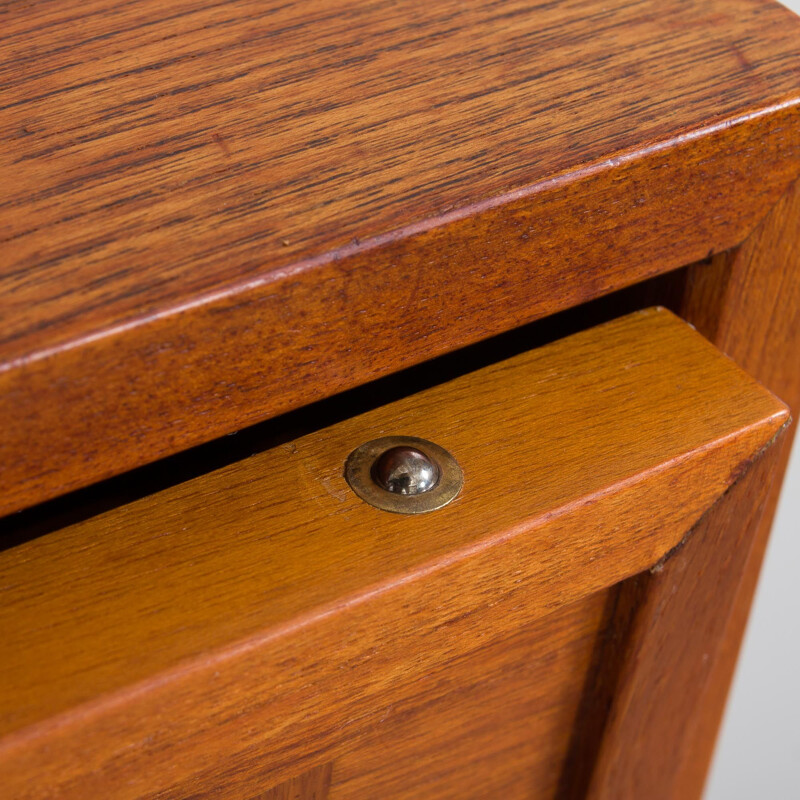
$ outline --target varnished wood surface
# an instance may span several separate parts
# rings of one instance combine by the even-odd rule
[[[241,760],[259,764],[276,785],[319,763],[320,748],[334,747],[400,675],[403,685],[476,648],[476,637],[510,638],[531,622],[646,569],[666,554],[788,419],[785,408],[682,322],[664,310],[649,310],[587,331],[326,429],[229,467],[0,554],[1,624],[7,638],[0,667],[0,701],[5,737],[0,744],[0,778],[10,797],[40,797],[48,786],[71,798],[122,785],[120,797],[142,797],[166,785],[189,786],[204,766],[210,776]],[[428,516],[406,517],[379,512],[356,499],[341,477],[345,457],[367,438],[401,432],[430,438],[455,453],[465,473],[464,491],[453,504]],[[255,753],[275,757],[268,769]]]
[[[264,793],[260,792],[251,800],[327,800],[331,777],[331,764],[327,763],[312,769],[300,776],[285,782]],[[241,794],[237,795],[241,798]]]
[[[603,651],[591,679],[591,700],[583,712],[583,740],[576,745],[565,796],[585,798],[588,785],[594,797],[621,798],[700,798],[702,792],[759,571],[795,427],[791,426],[758,467],[708,514],[678,553],[652,576],[642,575],[622,584],[614,618],[604,638]],[[800,406],[800,372],[797,355],[800,347],[800,277],[800,186],[793,186],[741,247],[691,267],[673,305],[700,331],[797,410]],[[609,705],[613,707],[607,729],[603,731]]]
[[[719,695],[714,682],[726,644],[724,635],[731,618],[758,527],[769,493],[780,449],[768,450],[750,471],[699,523],[684,546],[660,567],[634,579],[623,589],[622,602],[633,606],[633,620],[627,632],[625,656],[586,800],[635,800],[646,797],[656,800],[700,800],[707,764],[692,751],[708,752],[708,734],[705,716],[718,710],[706,698]]]
[[[426,601],[424,588],[413,597],[413,620],[422,626],[415,632],[409,630],[407,594],[375,616],[338,615],[326,631],[337,652],[315,637],[304,650],[247,659],[236,679],[230,682],[221,663],[178,707],[163,703],[171,692],[125,716],[132,738],[124,745],[108,727],[112,742],[82,738],[85,730],[73,728],[61,743],[67,745],[73,769],[64,772],[61,749],[57,757],[62,770],[51,769],[48,759],[33,758],[43,769],[35,779],[3,786],[10,797],[48,797],[47,791],[69,800],[98,797],[174,800],[212,796],[221,800],[242,800],[280,779],[276,791],[297,790],[318,773],[321,759],[330,769],[329,800],[358,800],[375,796],[388,800],[484,800],[494,794],[512,800],[553,795],[597,631],[605,621],[603,592],[559,609],[544,618],[530,621],[515,613],[513,631],[501,621],[512,610],[508,603],[491,601],[432,619],[418,612]],[[196,715],[189,728],[173,717],[176,712]],[[33,765],[23,750],[15,770]],[[383,636],[375,626],[394,620]],[[214,714],[203,713],[213,703]]]
[[[2,514],[46,499],[684,263],[739,243],[798,172],[798,22],[779,4],[757,0],[524,4],[389,3],[282,6],[241,2],[119,5],[93,2],[11,4],[2,13],[0,129],[9,145],[0,152],[3,195],[0,204],[0,415],[10,421],[1,438]]]
[[[437,664],[399,691],[389,687],[381,703],[381,722],[363,725],[354,740],[343,745],[335,755],[330,800],[375,797],[409,800],[422,797],[440,800],[525,800],[554,797],[597,635],[605,622],[606,592],[601,592],[562,608],[521,628],[510,637],[492,638],[492,614],[480,615],[486,625],[483,636],[473,635],[474,650]],[[504,613],[502,600],[495,613]],[[472,630],[478,634],[474,615]]]
[[[619,153],[751,112],[798,94],[798,23],[787,10],[762,0],[555,3],[359,2],[336,0],[315,4],[236,2],[138,2],[122,6],[110,1],[11,4],[3,10],[3,207],[3,342],[23,339],[20,356],[188,299],[200,292],[305,259],[476,203]]]
[[[796,422],[800,408],[800,184],[795,183],[741,247],[715,258],[713,268],[706,270],[692,269],[683,313],[714,343],[788,403]],[[757,582],[796,427],[792,425],[782,437],[779,460],[766,505],[754,538],[724,635],[724,646],[718,656],[701,711],[692,758],[685,757],[681,778],[687,791],[700,791],[707,771]]]

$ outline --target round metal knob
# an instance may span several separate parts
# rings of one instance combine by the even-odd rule
[[[456,498],[462,488],[463,478],[461,469],[453,456],[441,446],[418,437],[404,436],[386,436],[365,442],[350,453],[345,465],[344,477],[357,496],[376,508],[401,514],[420,514],[440,509]]]
[[[429,491],[434,488],[439,479],[440,471],[436,463],[418,449],[407,446],[396,446],[385,451],[376,461],[372,470],[372,477],[379,486],[387,491],[403,495],[418,495]]]

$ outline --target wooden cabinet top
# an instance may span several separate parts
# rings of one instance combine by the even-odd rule
[[[322,3],[198,2],[120,4],[106,0],[13,4],[3,12],[0,176],[2,180],[0,303],[1,359],[8,361],[221,292],[232,293],[278,269],[296,270],[464,214],[604,162],[659,147],[797,99],[800,83],[799,26],[789,11],[763,0],[552,2],[326,2]]]
[[[583,2],[251,2],[66,0],[7,5],[0,15],[0,132],[0,412],[15,430],[4,437],[7,485],[27,486],[6,508],[17,508],[167,454],[739,243],[799,171],[797,109],[800,102],[800,21],[775,2],[760,0],[610,0]],[[115,435],[139,442],[120,455]],[[77,464],[74,442],[90,452]]]

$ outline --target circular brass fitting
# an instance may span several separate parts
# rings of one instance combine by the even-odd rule
[[[361,499],[379,509],[404,514],[416,514],[429,512],[445,506],[457,496],[463,484],[462,471],[452,455],[441,447],[427,440],[406,436],[389,436],[369,441],[361,445],[350,454],[345,465],[345,478],[352,489]]]

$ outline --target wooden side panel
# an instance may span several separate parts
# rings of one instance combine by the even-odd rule
[[[712,341],[788,404],[795,420],[800,412],[800,191],[800,184],[795,183],[742,246],[716,257],[712,268],[703,270],[696,267],[690,271],[684,316]],[[713,691],[706,702],[693,759],[686,765],[686,778],[694,791],[703,786],[749,612],[792,444],[797,429],[794,424],[782,438],[775,475],[724,637],[723,648],[710,685]]]
[[[757,579],[794,430],[779,445],[699,526],[685,547],[657,575],[642,577],[624,588],[615,637],[627,641],[628,653],[589,796],[608,798],[698,798],[701,794]],[[800,406],[800,372],[797,355],[800,347],[800,265],[797,254],[800,237],[800,187],[794,185],[741,247],[715,257],[710,265],[695,265],[689,270],[683,312],[712,341],[789,402],[796,411]],[[684,660],[670,674],[680,675],[684,663],[690,666],[685,682],[670,680],[661,669],[643,669],[649,647],[663,655],[681,651]],[[630,628],[631,606],[642,604],[634,613]],[[668,666],[669,658],[660,657],[657,662]]]

